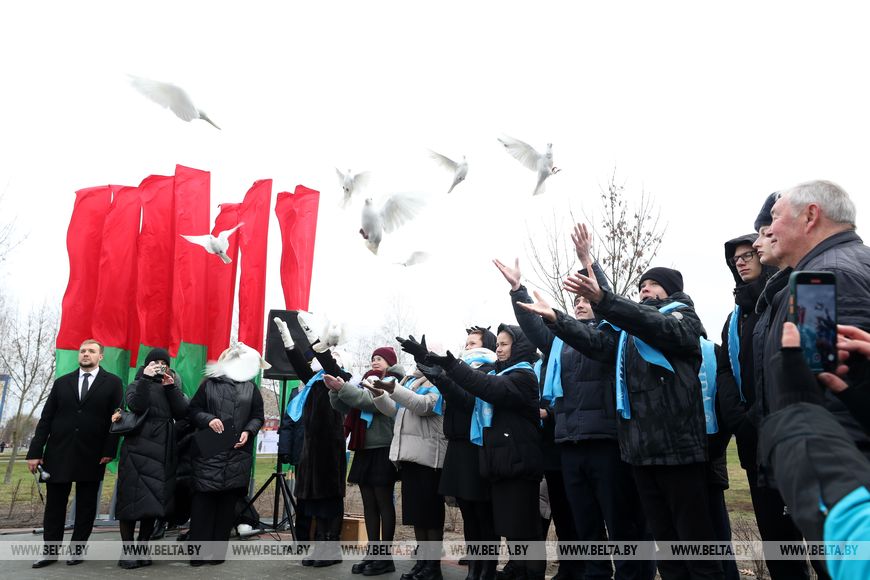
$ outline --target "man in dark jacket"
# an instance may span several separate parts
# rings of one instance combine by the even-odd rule
[[[80,549],[87,541],[92,530],[97,508],[100,482],[103,478],[106,464],[114,457],[118,438],[109,434],[112,413],[121,406],[122,384],[120,378],[100,368],[99,363],[103,358],[103,346],[94,340],[86,340],[81,344],[78,357],[79,369],[56,379],[45,404],[27,455],[29,470],[34,473],[41,464],[49,477],[46,481],[47,497],[44,515],[44,540],[46,544],[43,558],[34,562],[33,568],[41,568],[57,561],[58,545],[63,540],[67,504],[73,481],[76,485],[76,518],[70,546],[75,549],[67,564],[74,565],[82,562]]]
[[[840,324],[851,325],[866,331],[870,329],[870,250],[855,232],[855,206],[845,191],[835,184],[825,181],[814,181],[799,185],[782,193],[771,210],[772,222],[769,232],[773,254],[794,270],[829,271],[835,273],[837,282],[837,317]],[[773,298],[770,330],[764,344],[765,375],[769,375],[772,357],[780,348],[783,324],[788,316],[788,288],[783,288]],[[838,420],[865,454],[870,454],[870,438],[840,399],[831,392],[825,392],[825,406]],[[868,371],[868,363],[863,361],[851,366],[846,384],[859,383]]]
[[[760,252],[754,248],[758,234],[748,234],[725,242],[725,260],[736,282],[734,290],[735,308],[726,320],[722,333],[722,346],[719,352],[717,383],[717,394],[723,419],[729,431],[735,434],[741,466],[746,471],[756,522],[763,541],[801,541],[801,534],[794,525],[777,490],[766,486],[758,486],[757,462],[758,434],[757,426],[751,417],[756,400],[753,348],[753,332],[761,315],[756,310],[756,305],[769,278],[777,272],[777,268],[762,264]],[[809,578],[806,563],[795,560],[771,559],[766,562],[772,580],[785,580]],[[770,204],[767,208],[767,217],[758,228],[768,227]]]
[[[616,431],[616,411],[613,396],[613,366],[590,358],[559,340],[559,351],[554,355],[552,348],[556,336],[537,315],[527,311],[517,303],[533,303],[525,286],[521,284],[521,273],[517,265],[511,268],[496,260],[496,265],[511,285],[510,295],[516,317],[525,334],[546,357],[540,373],[545,392],[541,402],[547,413],[555,415],[554,438],[561,467],[560,478],[545,468],[553,515],[559,540],[595,541],[604,538],[604,522],[611,541],[635,541],[643,537],[644,520],[639,513],[639,500],[630,467],[620,459]],[[655,577],[654,565],[639,561],[616,561],[616,579]],[[581,296],[575,296],[574,317],[594,328],[598,323],[589,301]],[[602,560],[591,560],[585,563],[585,578],[611,578],[611,563]],[[553,374],[557,370],[562,392],[550,407],[547,382],[557,382]],[[564,515],[573,514],[572,521],[575,537],[563,533],[558,517],[564,509]],[[600,286],[609,291],[610,286],[598,263],[593,263],[593,270]],[[588,245],[583,237],[577,250],[582,264],[587,260]],[[569,505],[562,507],[558,502],[563,496]],[[584,578],[582,566],[575,577]],[[565,560],[559,569],[570,568]]]
[[[693,308],[691,298],[683,292],[682,276],[678,271],[666,268],[652,268],[641,276],[640,305],[601,289],[594,278],[580,275],[568,277],[565,288],[588,298],[599,315],[607,320],[609,325],[594,329],[542,303],[522,307],[542,316],[557,336],[589,357],[616,364],[618,435],[621,457],[632,466],[642,506],[654,537],[662,541],[709,541],[715,538],[709,510],[708,491],[707,437],[701,389],[698,373],[701,363],[700,337],[706,333]],[[724,578],[721,563],[717,561],[685,561],[664,560],[657,563],[662,578]]]

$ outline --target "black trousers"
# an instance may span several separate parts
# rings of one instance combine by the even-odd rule
[[[225,558],[226,546],[235,519],[237,502],[245,493],[244,488],[240,488],[218,492],[196,492],[193,496],[191,512],[191,522],[188,540],[192,545],[201,542],[220,542],[212,546],[213,550],[204,549],[200,553],[201,559],[221,561]]]
[[[633,466],[635,481],[646,518],[655,539],[663,541],[715,541],[716,537],[711,519],[709,505],[709,489],[706,463],[694,463],[686,465],[666,466]],[[658,567],[662,580],[707,579],[724,580],[723,568],[718,560],[659,560]]]
[[[578,541],[596,541],[608,538],[612,541],[632,541],[652,539],[648,531],[630,466],[620,459],[617,440],[596,440],[587,440],[573,444],[559,444],[564,484],[577,535]],[[616,560],[616,580],[652,580],[655,575],[655,563],[648,561],[628,561]],[[603,560],[591,560],[584,563],[586,579],[611,578],[612,570],[610,562]]]
[[[711,487],[708,495],[711,517],[715,534],[718,541],[727,542],[732,542],[732,534],[730,522],[724,495],[724,490],[719,487]],[[734,555],[721,559],[726,580],[740,580],[740,576]]]
[[[45,542],[59,542],[63,541],[68,500],[72,487],[72,483],[54,483],[46,482],[46,502],[43,522],[44,532],[43,536]],[[76,482],[75,503],[75,519],[73,532],[71,542],[86,542],[91,534],[95,520],[99,497],[99,481]]]

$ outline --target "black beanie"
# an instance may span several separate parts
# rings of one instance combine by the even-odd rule
[[[645,280],[652,280],[658,283],[664,289],[668,296],[683,290],[683,279],[681,274],[678,270],[662,267],[655,267],[648,270],[640,277],[639,286]]]
[[[759,231],[762,226],[770,226],[772,222],[771,210],[777,199],[779,194],[778,192],[774,192],[767,197],[754,223],[754,228],[755,232]]]
[[[166,349],[157,347],[159,348],[154,348],[149,352],[144,361],[144,366],[148,366],[152,362],[160,360],[165,361],[168,365],[170,362],[170,357],[169,353]]]

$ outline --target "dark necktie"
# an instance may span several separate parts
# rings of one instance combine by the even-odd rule
[[[89,382],[89,378],[91,377],[90,373],[84,373],[81,388],[80,398],[80,402],[83,401],[88,390]]]

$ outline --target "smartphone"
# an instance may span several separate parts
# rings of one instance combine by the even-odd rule
[[[789,318],[798,328],[800,335],[800,342],[804,357],[809,367],[814,373],[825,372],[834,372],[837,366],[837,318],[836,307],[837,299],[835,274],[831,272],[793,271],[789,279]]]

